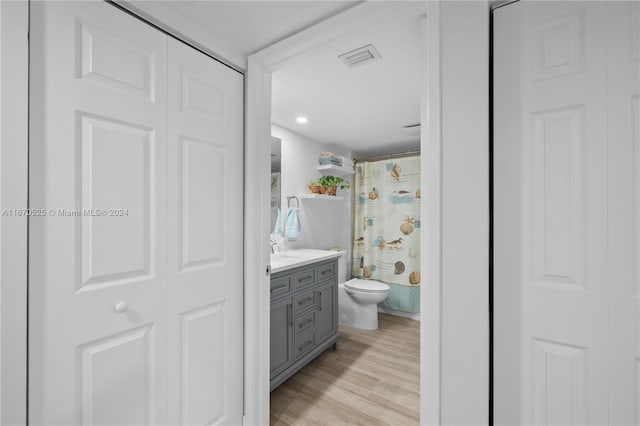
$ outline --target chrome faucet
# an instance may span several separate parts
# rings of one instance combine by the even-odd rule
[[[275,248],[277,247],[278,243],[274,238],[270,238],[271,253],[274,254],[276,253],[276,249]]]

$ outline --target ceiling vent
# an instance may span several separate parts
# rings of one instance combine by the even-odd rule
[[[363,65],[367,63],[372,62],[381,58],[381,56],[372,44],[367,45],[359,48],[345,53],[338,56],[347,66],[347,67],[352,68]]]

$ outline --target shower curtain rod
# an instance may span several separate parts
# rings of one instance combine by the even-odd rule
[[[409,151],[400,153],[384,155],[370,157],[362,159],[354,159],[354,163],[359,163],[368,161],[381,160],[396,158],[407,157],[416,155],[420,155],[420,149],[415,151]]]

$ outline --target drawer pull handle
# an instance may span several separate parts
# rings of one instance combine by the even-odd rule
[[[288,287],[286,284],[275,288],[271,289],[271,293],[274,294],[274,293],[278,293],[286,289]]]
[[[313,341],[311,340],[310,340],[303,345],[298,348],[299,352],[303,352],[308,346],[313,345]]]
[[[306,326],[313,323],[313,319],[309,319],[304,322],[298,325],[300,329],[307,327]]]
[[[313,301],[313,297],[308,297],[298,302],[298,305],[301,306],[302,306],[308,303]]]
[[[319,291],[319,309],[317,310],[322,311],[322,291]]]
[[[298,279],[298,282],[301,283],[308,280],[313,280],[313,276],[308,276]]]
[[[329,268],[331,269],[326,269],[320,273],[322,274],[320,275],[324,275],[330,273],[334,272],[333,271],[333,268]]]

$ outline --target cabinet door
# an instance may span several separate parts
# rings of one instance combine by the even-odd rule
[[[293,361],[293,311],[292,298],[289,297],[271,304],[270,339],[270,375],[272,379],[281,372],[285,370]]]
[[[320,343],[333,335],[337,332],[337,297],[336,280],[330,280],[319,286],[316,290],[317,294],[316,297],[318,309],[316,313],[316,342]]]

